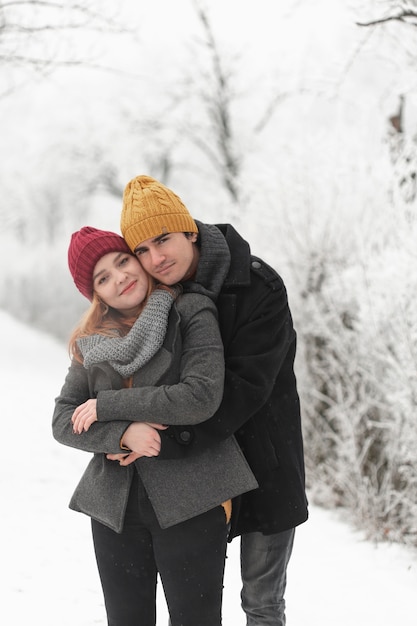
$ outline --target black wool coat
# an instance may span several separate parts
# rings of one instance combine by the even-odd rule
[[[200,232],[201,254],[199,263],[204,269],[192,284],[195,291],[202,291],[201,286],[210,287],[210,281],[218,269],[212,255],[205,255],[206,239],[212,246],[213,236],[205,237],[206,229],[209,234],[216,228],[215,237],[224,237],[230,252],[230,267],[216,299],[221,334],[224,346],[226,370],[224,394],[221,404],[214,416],[204,423],[188,428],[170,429],[164,433],[160,459],[200,453],[215,442],[224,439],[234,433],[259,484],[259,488],[235,499],[231,537],[244,533],[258,531],[268,534],[283,531],[303,523],[308,518],[308,506],[306,497],[302,431],[299,397],[294,369],[296,349],[296,337],[284,282],[277,272],[262,260],[252,255],[248,244],[231,225],[210,226],[198,223]]]

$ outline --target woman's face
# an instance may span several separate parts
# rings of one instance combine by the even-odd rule
[[[120,311],[123,315],[128,316],[134,315],[138,312],[138,308],[147,296],[149,284],[149,278],[136,257],[125,252],[111,252],[103,256],[96,264],[93,273],[93,288],[96,293],[108,306]]]

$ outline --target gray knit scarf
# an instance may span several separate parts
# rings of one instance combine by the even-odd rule
[[[216,302],[229,270],[231,261],[231,254],[227,243],[221,231],[215,225],[205,224],[195,220],[199,230],[200,244],[200,255],[196,275],[193,281],[183,282],[184,292],[193,292],[203,294],[207,296],[212,300]]]
[[[174,301],[181,291],[181,287],[175,286],[169,290],[156,288],[151,294],[146,305],[127,335],[120,337],[110,337],[98,334],[82,337],[76,341],[83,356],[85,369],[89,369],[92,365],[103,362],[107,362],[124,378],[128,378],[149,361],[163,345],[166,333],[169,313]]]

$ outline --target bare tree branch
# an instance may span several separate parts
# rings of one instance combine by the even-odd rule
[[[397,14],[373,20],[366,22],[356,22],[357,26],[366,27],[373,26],[395,21],[398,21],[417,28],[417,11],[409,10],[405,11],[405,10]],[[416,20],[415,22],[409,19]]]
[[[3,70],[0,91],[3,96],[13,91],[32,75],[45,76],[58,67],[67,67],[84,64],[91,60],[91,50],[80,51],[80,47],[74,45],[74,35],[77,31],[88,32],[119,34],[130,32],[128,27],[116,19],[116,10],[111,3],[104,3],[99,0],[87,0],[83,2],[68,0],[0,0],[0,66]],[[88,44],[90,47],[92,42],[90,37]]]
[[[52,14],[49,10],[55,11],[55,15],[60,16],[66,11],[73,19],[84,17],[83,21],[79,21],[78,24],[74,22],[71,26],[78,27],[84,26],[88,23],[92,28],[97,28],[100,24],[107,27],[107,30],[111,26],[120,30],[121,24],[116,25],[115,21],[111,17],[106,15],[98,5],[97,9],[91,8],[86,4],[81,4],[73,1],[63,2],[59,2],[40,0],[5,0],[0,2],[0,13],[13,7],[18,9],[17,13],[21,15],[20,9],[24,9],[27,15],[27,8],[38,8],[44,16],[48,15],[48,19],[52,19]],[[61,22],[59,28],[65,27]],[[44,11],[45,8],[48,12]]]
[[[232,93],[230,75],[224,68],[221,54],[208,16],[208,10],[197,0],[194,3],[197,16],[202,25],[205,36],[204,44],[209,52],[211,60],[211,71],[215,89],[202,93],[202,100],[205,106],[213,130],[213,134],[217,148],[218,154],[200,137],[195,136],[192,141],[208,156],[219,172],[223,183],[233,201],[237,204],[240,199],[238,178],[240,171],[240,160],[234,150],[234,138],[231,120],[231,110]]]

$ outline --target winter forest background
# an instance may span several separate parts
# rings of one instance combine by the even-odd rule
[[[297,371],[302,400],[308,487],[311,502],[330,508],[344,507],[351,520],[371,538],[417,545],[417,311],[414,305],[417,282],[416,248],[417,88],[417,1],[369,0],[260,0],[256,3],[237,0],[155,0],[145,3],[135,0],[51,1],[0,0],[0,226],[0,307],[22,320],[65,341],[87,302],[76,292],[67,270],[66,251],[71,233],[86,224],[118,231],[123,187],[134,175],[150,174],[177,191],[195,218],[208,222],[232,222],[251,243],[252,251],[271,263],[285,279],[299,340]]]

